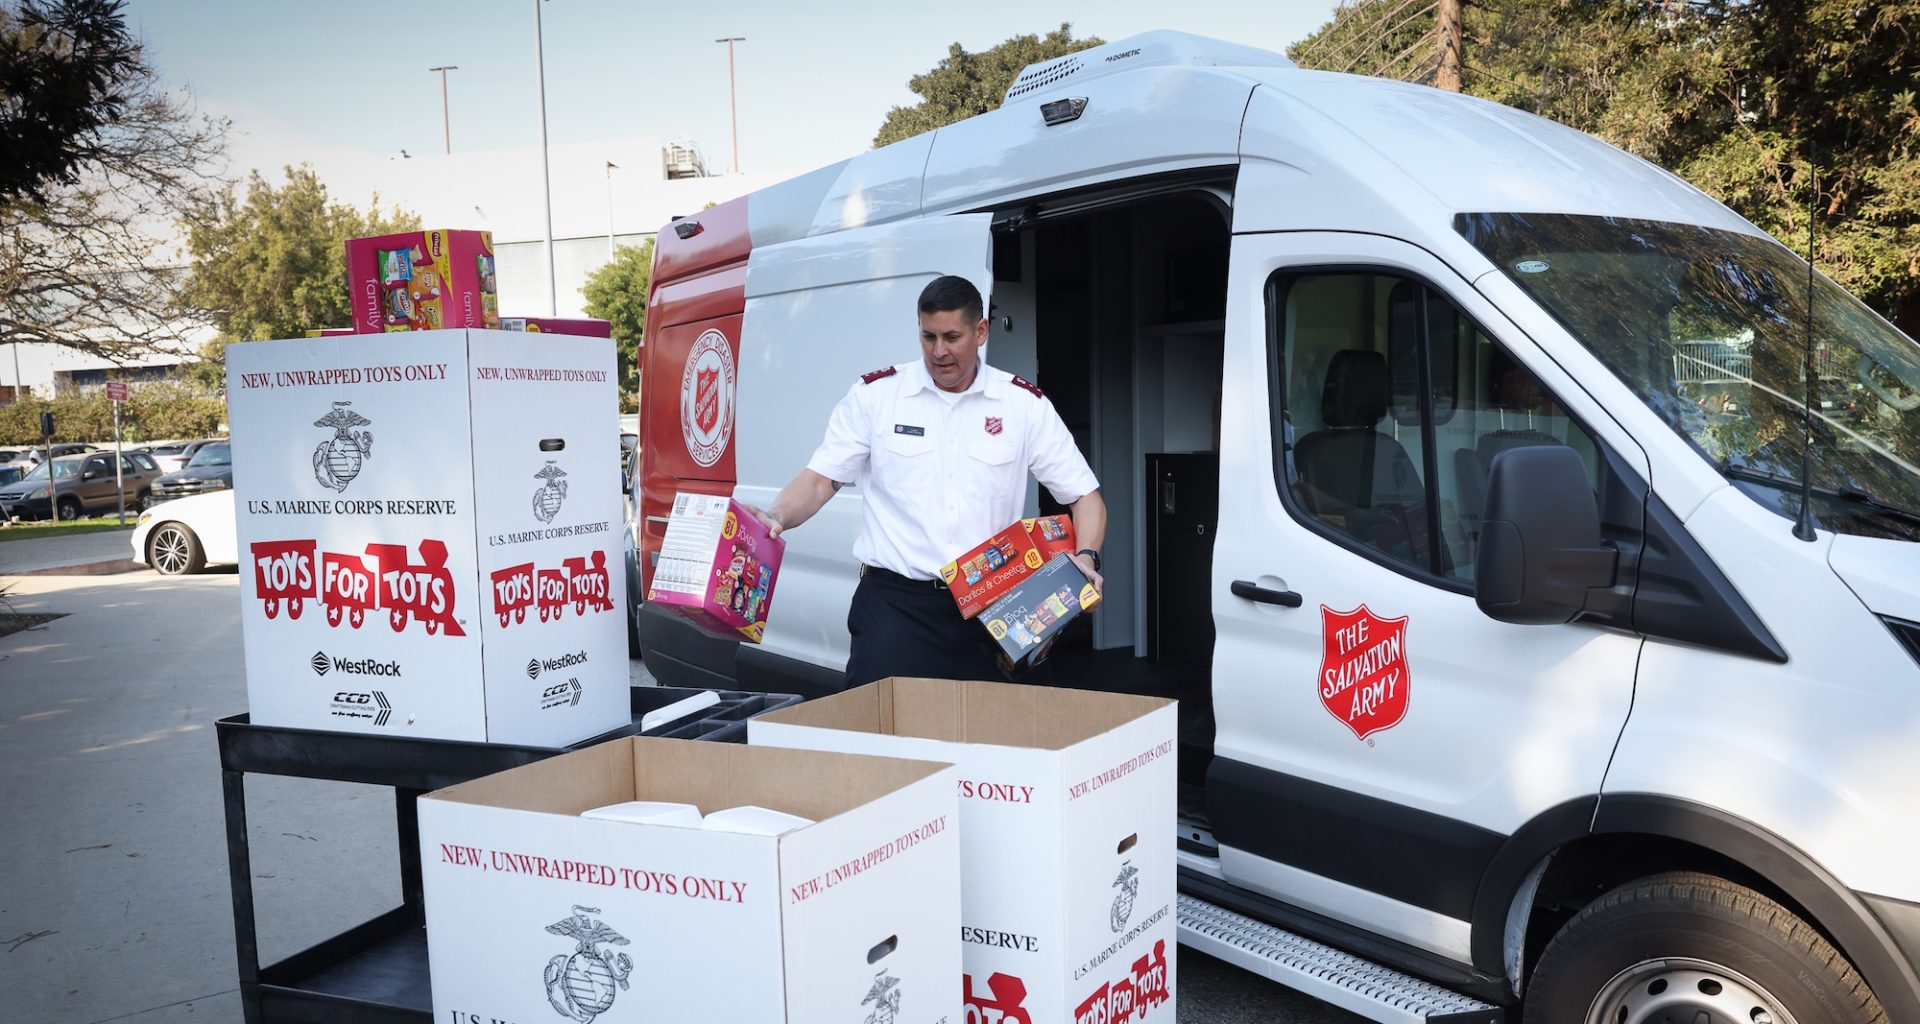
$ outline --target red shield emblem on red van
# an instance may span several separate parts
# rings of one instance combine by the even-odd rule
[[[1388,619],[1375,615],[1364,604],[1352,611],[1338,612],[1322,605],[1323,655],[1317,682],[1320,699],[1330,714],[1348,726],[1359,739],[1398,724],[1405,717],[1409,703],[1410,681],[1406,652],[1407,617]]]
[[[699,430],[704,433],[711,432],[718,422],[720,401],[718,392],[719,376],[719,369],[700,369],[696,376],[695,401],[695,422]]]

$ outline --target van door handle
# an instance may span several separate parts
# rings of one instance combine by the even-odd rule
[[[1232,595],[1260,603],[1272,604],[1292,608],[1300,607],[1303,602],[1302,596],[1293,590],[1279,591],[1259,586],[1250,581],[1234,580],[1230,587]]]

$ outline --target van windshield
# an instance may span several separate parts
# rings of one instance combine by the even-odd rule
[[[1812,294],[1813,402],[1807,402],[1808,270],[1806,262],[1768,238],[1677,223],[1594,216],[1489,213],[1459,215],[1456,228],[1628,385],[1648,406],[1746,493],[1785,517],[1797,516],[1803,450],[1811,456],[1815,511],[1823,527],[1840,532],[1920,541],[1920,346],[1826,277],[1816,277]],[[1812,406],[1810,451],[1805,411]]]

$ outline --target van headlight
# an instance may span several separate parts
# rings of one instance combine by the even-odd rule
[[[1920,624],[1888,616],[1882,616],[1883,621],[1916,661],[1920,661]]]

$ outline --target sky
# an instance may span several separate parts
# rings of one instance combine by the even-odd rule
[[[967,4],[609,0],[475,0],[399,5],[377,0],[132,0],[126,13],[164,82],[191,90],[202,112],[232,118],[228,174],[238,177],[257,167],[272,173],[285,164],[354,156],[435,153],[442,147],[441,76],[426,69],[447,63],[452,148],[457,152],[539,144],[534,6],[539,2],[544,41],[549,143],[554,145],[634,137],[694,140],[716,171],[730,166],[727,47],[713,40],[735,35],[740,167],[753,174],[795,175],[866,149],[890,107],[917,102],[905,83],[943,58],[951,42],[979,51],[1017,34],[1043,33],[1069,21],[1076,36],[1098,35],[1110,41],[1155,28],[1176,29],[1281,51],[1331,18],[1337,0],[1202,0],[1176,5],[1160,0],[980,0]],[[367,197],[335,195],[359,204]]]

